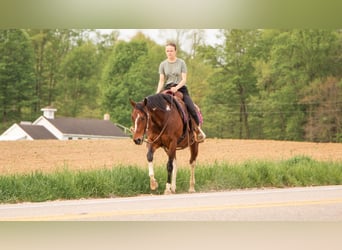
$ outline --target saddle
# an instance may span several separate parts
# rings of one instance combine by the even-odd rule
[[[188,130],[189,128],[189,132],[194,131],[196,124],[191,117],[191,116],[188,111],[187,113],[186,107],[185,105],[181,105],[179,101],[179,100],[183,101],[183,95],[184,94],[179,91],[175,93],[173,93],[170,89],[166,89],[160,93],[163,93],[161,94],[172,96],[175,104],[178,110],[181,114],[183,122],[183,131],[182,136],[178,139],[178,143],[180,143],[185,137]],[[198,117],[200,121],[201,125],[203,121],[203,117],[198,106],[194,103]]]
[[[172,83],[170,83],[165,86],[165,90],[161,92],[164,94],[168,94],[172,96],[178,97],[181,100],[183,100],[183,93],[179,91],[178,91],[175,93],[174,93],[170,90],[171,88],[176,86],[178,84]]]
[[[176,85],[170,84],[169,84],[165,90],[161,92],[162,94],[171,95],[171,96],[176,97],[183,101],[183,93],[179,91],[178,91],[175,93],[174,93],[169,89],[172,87]],[[181,112],[183,116],[183,121],[186,123],[189,119],[190,121],[190,114],[188,118],[186,115],[186,113],[185,111],[178,102],[177,105],[176,103],[177,107]],[[195,102],[194,105],[196,109],[197,115],[199,119],[199,124],[201,125],[203,122],[203,116],[199,107]]]
[[[163,91],[162,90],[162,94],[168,95],[172,96],[177,108],[180,112],[182,116],[182,118],[184,125],[187,124],[187,123],[189,119],[186,110],[185,111],[182,105],[181,105],[177,99],[184,101],[183,100],[183,95],[182,93],[178,91],[175,93],[168,89],[167,89]],[[186,109],[185,105],[184,106]]]

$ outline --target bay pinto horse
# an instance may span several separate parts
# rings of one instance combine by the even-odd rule
[[[144,143],[144,135],[146,135],[147,151],[147,158],[149,170],[150,182],[150,189],[155,191],[158,187],[158,183],[154,176],[153,161],[153,155],[158,148],[163,148],[168,156],[167,169],[167,182],[164,194],[176,193],[176,178],[177,174],[176,155],[176,150],[190,147],[190,162],[191,168],[189,192],[195,192],[195,178],[194,173],[199,143],[195,140],[193,132],[190,131],[190,119],[185,105],[181,98],[168,94],[160,93],[146,97],[143,101],[139,102],[130,101],[133,108],[131,116],[133,125],[131,130],[135,144],[140,145]]]

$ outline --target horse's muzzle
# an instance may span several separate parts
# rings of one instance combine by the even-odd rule
[[[141,138],[137,138],[133,140],[136,145],[140,145],[143,144],[143,139]]]

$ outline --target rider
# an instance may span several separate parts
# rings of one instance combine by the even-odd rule
[[[189,112],[194,119],[196,123],[195,134],[196,141],[203,142],[206,136],[199,126],[200,121],[193,102],[189,95],[188,90],[186,85],[187,71],[187,67],[185,61],[181,59],[176,56],[177,52],[177,48],[175,43],[170,42],[166,44],[165,52],[166,52],[167,59],[161,62],[159,68],[159,81],[158,85],[157,92],[158,93],[165,89],[169,89],[174,93],[180,91],[183,95],[183,100],[186,105]]]

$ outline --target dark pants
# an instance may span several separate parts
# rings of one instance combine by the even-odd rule
[[[183,99],[188,111],[190,114],[194,119],[197,125],[199,125],[199,118],[197,114],[196,107],[195,107],[193,102],[190,96],[189,95],[188,90],[186,86],[182,86],[178,91],[180,91],[183,95]]]

